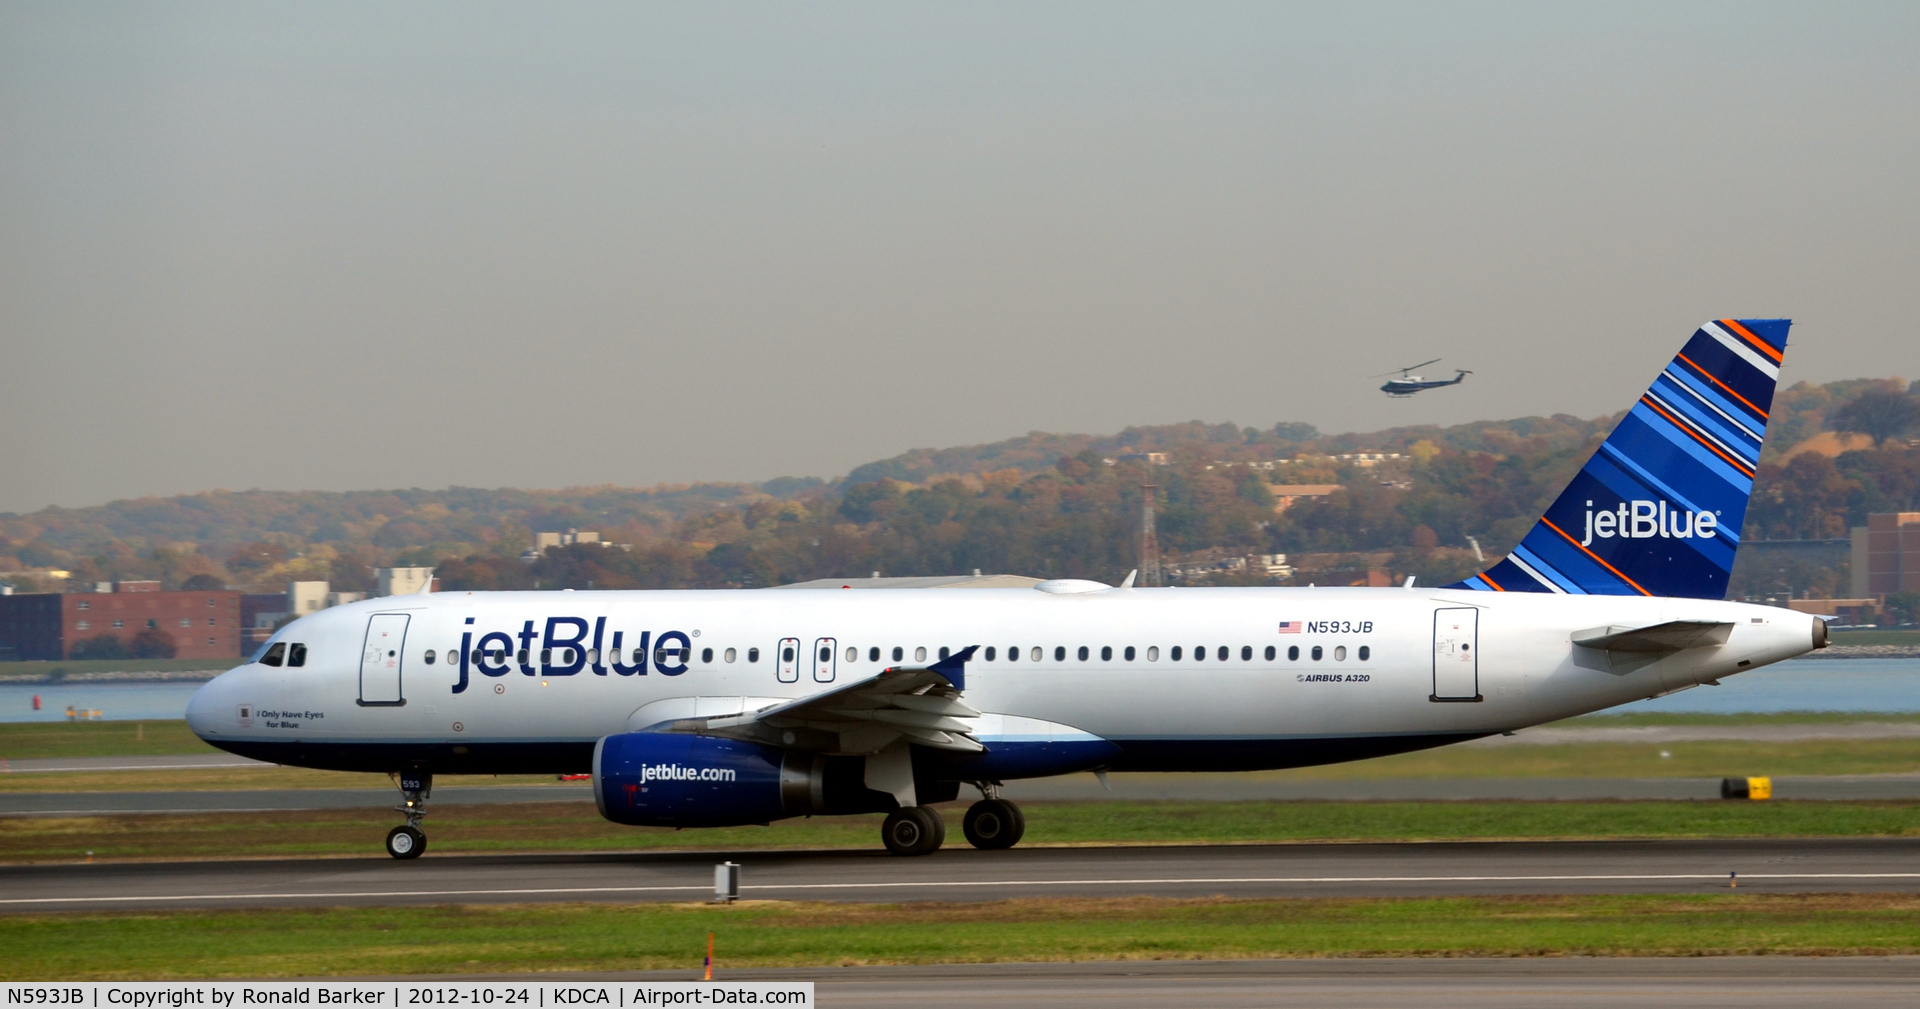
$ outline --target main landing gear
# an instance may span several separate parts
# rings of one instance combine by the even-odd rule
[[[427,838],[419,826],[426,814],[426,801],[430,794],[432,781],[430,772],[408,771],[394,776],[397,786],[402,794],[402,804],[393,808],[405,816],[407,822],[392,829],[386,837],[386,850],[391,857],[403,860],[417,858],[426,850]]]
[[[970,807],[963,818],[963,831],[970,844],[982,850],[1008,849],[1018,843],[1024,832],[1024,816],[1016,804],[998,797],[998,785],[990,783],[977,784],[985,798]],[[945,840],[945,822],[939,811],[929,806],[914,806],[896,810],[887,817],[882,826],[883,843],[895,855],[926,855],[938,850]]]

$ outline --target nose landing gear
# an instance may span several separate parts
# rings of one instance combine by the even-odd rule
[[[394,776],[397,786],[402,794],[402,804],[393,808],[405,816],[407,822],[390,830],[386,840],[386,852],[395,859],[410,859],[419,857],[426,850],[427,840],[419,825],[426,815],[426,800],[430,796],[432,777],[429,772],[407,771]]]

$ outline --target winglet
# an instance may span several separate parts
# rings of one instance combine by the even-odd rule
[[[940,675],[949,681],[956,690],[965,691],[964,672],[965,663],[970,660],[980,646],[974,644],[929,666],[929,670]]]
[[[1138,569],[1133,569],[1126,577],[1119,587],[1122,589],[1129,589],[1133,587],[1138,573]]]
[[[433,570],[430,570],[421,587],[416,593],[422,595],[430,594],[433,590],[434,574]]]

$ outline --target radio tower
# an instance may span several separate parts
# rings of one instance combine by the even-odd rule
[[[1140,542],[1140,572],[1135,584],[1144,587],[1161,586],[1161,573],[1160,556],[1155,528],[1155,511],[1157,492],[1157,484],[1142,484],[1142,512]]]

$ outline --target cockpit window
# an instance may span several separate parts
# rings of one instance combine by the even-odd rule
[[[292,643],[288,649],[287,667],[303,667],[307,657],[307,646],[302,643]]]
[[[285,642],[277,642],[272,644],[258,660],[262,664],[274,667],[282,667],[287,647]],[[301,659],[304,661],[304,654]]]

